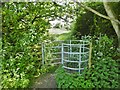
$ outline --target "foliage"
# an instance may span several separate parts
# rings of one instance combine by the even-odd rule
[[[97,59],[108,57],[112,57],[116,55],[116,51],[115,46],[113,43],[114,39],[113,38],[109,38],[107,35],[101,34],[98,36],[93,35],[95,36],[82,36],[82,38],[87,40],[91,42],[92,42],[92,59],[96,60],[94,59],[98,58]]]
[[[2,49],[0,52],[2,52],[3,57],[2,58],[1,67],[2,81],[1,83],[3,88],[27,88],[33,78],[49,71],[49,68],[46,66],[42,66],[41,61],[41,50],[40,52],[41,48],[36,48],[30,49],[33,47],[38,46],[42,46],[39,43],[47,41],[52,41],[53,37],[49,35],[47,30],[50,26],[49,20],[53,20],[57,17],[61,18],[66,14],[69,14],[65,16],[68,17],[72,12],[72,7],[68,5],[69,9],[69,10],[64,6],[57,5],[56,3],[47,2],[31,3],[27,2],[25,3],[21,2],[15,3],[4,3],[3,1],[2,6]],[[100,22],[101,22],[101,19],[94,15],[94,19],[89,16],[90,13],[86,11],[86,13],[82,13],[79,17],[80,17],[80,20],[77,18],[76,28],[74,30],[79,29],[79,25],[77,28],[78,23],[83,21],[81,31],[86,25],[87,27],[86,31],[87,30],[89,29],[92,35],[94,34],[98,34],[100,29],[101,30],[105,30],[102,32],[107,31],[104,29],[107,29],[111,31],[110,27],[107,27],[111,24],[109,22],[107,25],[107,21],[102,20],[103,24],[100,24],[102,26],[98,26]],[[99,46],[97,46],[93,48],[96,52],[93,53],[94,58],[92,59],[98,61],[100,60],[94,57],[100,57],[96,55],[94,54],[96,53],[97,54],[99,51],[98,49],[97,51],[97,47],[100,47],[102,51],[99,52],[103,52],[103,57],[108,56],[112,56],[108,53],[110,53],[112,49],[108,50],[111,46],[112,41],[108,39],[109,38],[105,36],[104,38],[100,39]],[[64,77],[67,79],[72,81],[66,82],[69,83],[62,86],[63,87],[69,87],[70,84],[71,86],[72,87],[77,85],[80,87],[87,87],[94,86],[94,82],[92,85],[90,80],[86,80],[84,79],[78,78],[78,80],[74,79],[69,79],[72,77],[68,75],[68,77]],[[74,83],[74,80],[75,80],[81,83],[85,80],[84,84],[80,86],[78,84],[80,83]],[[114,82],[112,87],[116,87],[117,82],[113,81]],[[92,43],[94,43],[95,46],[97,43],[97,41],[96,41]],[[62,85],[62,81],[58,86]],[[107,60],[111,58],[107,58],[106,60]],[[66,11],[70,11],[68,12],[66,13]],[[105,44],[104,46],[104,42],[105,40]],[[96,6],[92,6],[95,7],[96,9]],[[89,17],[86,19],[84,18]],[[71,37],[74,38],[74,36]],[[73,16],[75,15],[70,15]],[[86,24],[84,23],[87,22]],[[91,25],[93,24],[94,26]],[[73,86],[72,85],[73,82]]]
[[[81,7],[79,6],[78,8],[80,13],[79,14],[74,22],[72,27],[71,29],[72,33],[72,37],[73,35],[80,39],[82,37],[80,36],[88,35],[88,34],[92,36],[97,35],[99,35],[99,33],[108,35],[109,36],[117,38],[116,35],[116,34],[112,26],[110,21],[102,18],[91,12],[87,10],[83,9],[81,11]],[[90,3],[86,3],[87,5],[88,6],[105,15],[106,15],[106,12],[104,8],[103,3],[99,2],[94,2]]]
[[[42,67],[41,61],[42,59],[41,52],[41,48],[33,48],[36,46],[40,47],[41,45],[37,43],[39,43],[47,41],[53,39],[52,36],[49,35],[47,30],[50,26],[49,20],[53,19],[57,16],[61,15],[63,13],[58,13],[60,9],[63,10],[59,7],[61,6],[57,6],[53,3],[49,2],[44,2],[34,3],[24,2],[14,3],[10,2],[12,3],[2,3],[2,43],[3,41],[2,48],[2,56],[3,54],[1,66],[2,66],[1,73],[2,71],[2,81],[1,83],[3,88],[24,88],[28,86],[31,81],[35,76],[39,76],[39,75],[48,71],[46,67]]]
[[[120,1],[118,2],[113,2],[109,3],[111,7],[114,11],[117,19],[120,20],[120,11],[119,13],[120,9]]]
[[[76,74],[70,74],[66,73],[64,69],[61,67],[58,68],[56,72],[56,79],[58,87],[59,88],[117,88],[119,87],[118,74],[118,66],[116,62],[109,57],[105,57],[107,58],[102,58],[98,61],[100,62],[95,63],[92,67],[91,69],[85,68],[85,69],[82,74],[83,75],[79,76]]]
[[[83,72],[84,79],[85,78],[87,81],[88,79],[93,83],[94,87],[103,88],[117,88],[119,87],[118,74],[119,73],[118,70],[119,72],[118,67],[118,63],[116,63],[116,61],[109,57],[104,57],[106,58],[102,58],[98,60],[100,61],[96,60],[97,62],[94,64],[93,65],[91,69],[86,69],[84,74]]]
[[[93,49],[93,55],[92,53],[94,60],[96,58],[100,59],[99,58],[103,57],[104,58],[108,56],[109,57],[113,57],[115,55],[116,51],[115,47],[113,43],[114,39],[113,38],[109,38],[109,37],[105,35],[102,35],[98,37],[96,36],[92,37]]]
[[[56,72],[56,79],[58,87],[59,88],[89,88],[93,86],[90,81],[91,80],[84,80],[86,79],[82,76],[78,76],[77,74],[70,74],[66,73],[64,69],[61,67],[59,67]]]
[[[71,32],[67,33],[64,33],[56,36],[57,40],[76,40],[76,37],[75,36],[71,36]]]

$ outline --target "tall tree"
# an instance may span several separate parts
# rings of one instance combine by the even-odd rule
[[[74,1],[75,2],[80,5],[84,8],[92,12],[97,15],[106,19],[110,20],[115,31],[117,35],[118,39],[118,50],[120,53],[120,22],[116,16],[119,16],[117,15],[116,15],[113,9],[111,4],[114,2],[109,2],[107,1],[103,2],[104,6],[105,9],[107,14],[109,15],[107,16],[102,14],[95,10],[90,7],[89,7],[86,5],[82,3]],[[116,3],[118,3],[117,1]],[[119,6],[119,5],[118,4],[118,6]]]

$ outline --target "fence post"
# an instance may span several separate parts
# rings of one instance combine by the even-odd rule
[[[44,48],[44,43],[42,43],[42,65],[44,65],[44,53],[45,55]]]
[[[80,47],[79,52],[79,75],[80,73],[81,69],[80,71],[81,65],[81,43],[80,45],[79,49]]]
[[[63,65],[64,55],[64,47],[62,42],[62,51],[61,49],[62,57],[62,63]]]
[[[92,43],[90,43],[90,47],[89,56],[89,62],[88,63],[90,69],[91,67],[91,62],[92,50]]]
[[[83,52],[84,54],[84,50],[85,46],[84,44],[85,44],[83,40],[83,46],[82,44]]]

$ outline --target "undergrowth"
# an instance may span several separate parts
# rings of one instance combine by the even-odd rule
[[[113,40],[108,38],[106,35],[101,35],[101,37],[93,36],[95,37],[90,37],[90,36],[85,38],[83,37],[84,41],[85,39],[91,41],[93,45],[92,46],[92,65],[90,69],[88,67],[84,69],[81,76],[80,76],[76,74],[68,74],[61,65],[56,71],[56,80],[58,88],[119,88],[119,81],[118,74],[119,76],[118,62],[111,57],[116,56],[115,47],[113,47]]]

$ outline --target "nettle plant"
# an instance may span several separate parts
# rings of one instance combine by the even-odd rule
[[[56,71],[56,79],[58,88],[85,88],[92,87],[92,82],[91,84],[90,80],[84,80],[86,79],[82,76],[78,76],[78,74],[76,73],[72,74],[71,72],[71,74],[67,73],[66,72],[62,67],[61,65]]]
[[[100,57],[104,57],[109,56],[110,57],[114,55],[115,51],[115,47],[113,45],[113,39],[108,37],[109,36],[103,35],[102,35],[99,37],[94,36],[92,37],[93,49],[92,47],[93,51],[92,53],[94,54],[92,54],[94,58],[96,58],[100,59]]]
[[[83,41],[84,40],[87,40],[91,42],[92,42],[92,59],[96,59],[97,57],[98,61],[101,57],[107,57],[105,56],[112,57],[114,54],[115,56],[115,50],[116,50],[114,45],[113,44],[114,39],[112,38],[110,38],[106,35],[101,34],[98,36],[93,35],[95,36],[82,36]]]
[[[99,62],[96,63],[89,69],[86,67],[83,72],[81,76],[77,76],[79,75],[76,73],[72,74],[72,73],[70,74],[66,73],[66,72],[62,67],[62,66],[57,69],[56,72],[56,79],[58,87],[59,88],[117,88],[119,87],[118,74],[119,72],[118,67],[118,63],[117,65],[116,61],[109,57],[105,57],[107,58],[101,58]]]

